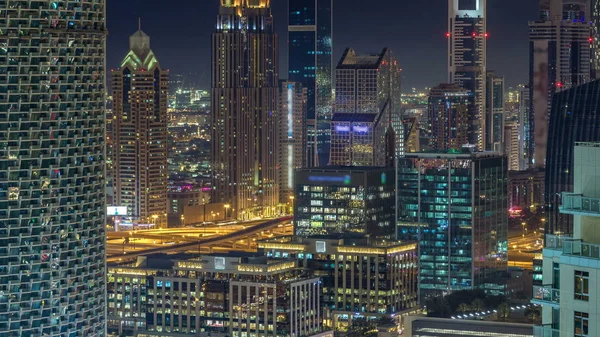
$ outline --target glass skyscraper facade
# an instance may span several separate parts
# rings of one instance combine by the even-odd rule
[[[318,157],[318,165],[327,165],[329,160],[329,145],[332,96],[332,46],[333,0],[289,0],[288,38],[289,44],[289,80],[301,83],[307,88],[307,120],[315,120],[317,138],[308,139],[308,146],[317,141]]]
[[[75,1],[22,0],[18,1],[4,1],[0,7],[0,270],[0,335],[25,337],[42,336],[106,336],[105,298],[105,123],[105,46],[106,36],[104,0]]]
[[[459,290],[480,288],[492,293],[503,292],[502,276],[507,270],[507,240],[508,214],[507,179],[508,173],[506,157],[496,153],[439,153],[406,154],[405,158],[398,161],[398,240],[419,241],[420,270],[419,275],[419,285],[421,300]]]
[[[600,104],[600,80],[596,80],[555,94],[553,98],[552,107],[550,115],[548,145],[546,166],[545,195],[548,213],[548,221],[546,221],[546,233],[553,234],[558,232],[567,233],[572,233],[573,225],[573,215],[559,213],[560,196],[563,191],[573,191],[573,174],[574,146],[576,142],[591,142],[600,141],[600,113],[597,108]]]

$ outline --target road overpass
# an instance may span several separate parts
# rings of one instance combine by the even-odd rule
[[[212,252],[213,248],[224,248],[234,250],[254,250],[256,239],[271,237],[278,235],[291,235],[294,229],[291,224],[292,216],[281,218],[222,226],[214,225],[201,228],[184,228],[149,230],[133,232],[110,232],[107,236],[107,262],[113,262],[132,259],[137,257],[155,253],[181,252],[189,250],[205,251]],[[135,243],[146,249],[135,249]],[[125,241],[128,236],[130,243],[126,245]],[[160,242],[158,248],[156,241]]]

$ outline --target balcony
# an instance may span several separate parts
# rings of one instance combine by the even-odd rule
[[[581,257],[585,258],[600,259],[600,244],[587,243],[580,241],[564,241],[563,246],[563,255],[568,255]]]
[[[560,212],[566,214],[578,215],[600,217],[600,198],[590,197],[583,196],[582,194],[578,194],[563,192],[562,195],[562,203],[559,208]]]
[[[534,331],[533,336],[536,337],[560,337],[560,331],[557,329],[552,329],[550,325],[544,325],[542,326],[534,326],[533,333]]]
[[[533,285],[533,297],[530,303],[541,305],[548,305],[552,306],[557,307],[559,306],[560,298],[560,290],[553,288],[550,285],[538,286]]]
[[[553,249],[557,249],[562,250],[565,241],[568,240],[572,240],[572,235],[557,235],[547,234],[545,237],[545,247],[543,248]]]

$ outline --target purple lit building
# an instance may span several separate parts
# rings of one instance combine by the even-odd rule
[[[382,114],[370,113],[334,113],[331,125],[331,135],[330,164],[336,166],[385,166],[385,137],[386,123],[382,120]]]

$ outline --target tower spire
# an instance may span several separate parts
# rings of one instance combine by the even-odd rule
[[[138,30],[142,31],[141,30],[141,17],[138,17]]]

